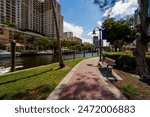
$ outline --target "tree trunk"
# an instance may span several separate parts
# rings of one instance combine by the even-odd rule
[[[114,48],[115,48],[115,52],[117,52],[118,48],[119,47],[115,45]]]
[[[57,47],[52,48],[54,49],[54,55],[58,54],[57,49]]]
[[[136,50],[135,55],[136,57],[135,58],[137,65],[136,71],[137,71],[141,78],[142,79],[149,79],[150,77],[149,73],[148,68],[145,57],[146,45],[146,44],[141,43],[142,39],[141,35],[142,34],[138,33],[136,35]]]
[[[140,12],[139,12],[141,24],[137,27],[136,40],[136,49],[135,53],[136,59],[137,67],[136,69],[139,74],[142,80],[143,79],[150,79],[150,74],[148,70],[148,68],[145,57],[145,53],[146,47],[149,41],[149,36],[147,34],[146,28],[147,29],[149,25],[148,14],[148,0],[139,0],[140,10]]]
[[[55,1],[51,0],[52,4],[53,15],[54,17],[55,25],[57,37],[58,48],[59,54],[59,60],[60,64],[59,62],[60,68],[66,67],[65,66],[65,65],[63,61],[63,59],[61,47],[60,37],[59,32],[57,21],[56,12],[55,11],[54,2]]]

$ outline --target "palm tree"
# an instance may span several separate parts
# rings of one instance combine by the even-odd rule
[[[59,63],[60,61],[59,65],[60,63],[60,68],[63,68],[65,65],[63,61],[62,53],[61,48],[60,37],[58,27],[56,15],[54,4],[54,2],[55,1],[51,0],[52,4],[53,13],[55,22],[56,29],[57,37],[58,48],[59,54]]]

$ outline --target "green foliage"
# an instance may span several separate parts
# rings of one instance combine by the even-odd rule
[[[108,39],[107,41],[116,48],[120,48],[124,45],[128,44],[134,41],[135,39],[135,30],[131,28],[131,25],[130,20],[122,20],[116,21],[112,18],[107,18],[109,19],[106,19],[103,23],[102,27],[106,29],[108,32]]]
[[[85,50],[89,50],[90,51],[93,47],[94,49],[94,45],[92,44],[90,44],[86,43],[88,44],[84,44],[76,42],[63,41],[61,42],[62,46],[62,47],[66,47],[72,50],[82,51]]]
[[[101,8],[105,8],[103,7],[108,6],[108,0],[93,0],[94,4],[100,5],[98,6]]]
[[[134,86],[130,84],[124,84],[122,87],[125,94],[129,95],[136,96],[140,94],[140,91]]]
[[[48,50],[46,49],[51,48],[51,42],[48,38],[44,37],[38,37],[32,36],[28,39],[27,48],[30,50],[38,50],[36,51],[41,50]]]
[[[126,71],[131,72],[136,70],[136,63],[135,58],[132,54],[132,52],[105,52],[104,54],[103,52],[103,57],[107,56],[108,57],[113,59],[116,60],[116,66],[115,67]],[[149,71],[150,69],[150,55],[147,55],[146,58],[147,63],[149,67]]]
[[[104,58],[106,56],[115,60],[116,60],[116,66],[115,67],[119,69],[120,69],[127,71],[131,71],[129,72],[134,71],[135,71],[136,65],[135,57],[133,56],[131,52],[107,52],[103,54]]]
[[[6,25],[10,27],[16,28],[16,25],[13,23],[11,23],[7,21],[5,22],[1,22],[1,23]]]

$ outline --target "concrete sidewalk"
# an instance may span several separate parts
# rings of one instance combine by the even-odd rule
[[[103,77],[99,71],[97,67],[99,59],[100,58],[91,58],[83,61],[74,68],[64,79],[49,96],[47,99],[51,99],[70,100],[111,100],[122,99],[126,99],[116,87],[110,83],[108,79]]]

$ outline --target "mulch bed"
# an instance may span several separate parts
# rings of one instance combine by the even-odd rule
[[[114,71],[124,80],[120,81],[111,81],[128,99],[133,100],[149,100],[150,98],[150,84],[146,82],[141,81],[137,75],[131,74],[120,70],[114,69]],[[128,89],[126,88],[127,86],[128,88]]]

